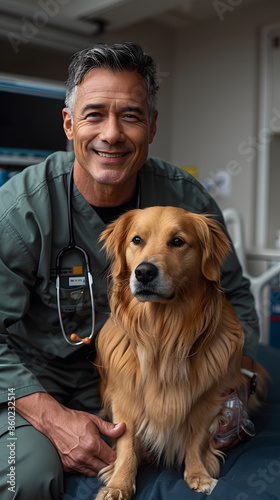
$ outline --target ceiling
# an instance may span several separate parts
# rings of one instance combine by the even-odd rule
[[[56,48],[68,52],[72,52],[90,44],[104,31],[110,32],[131,26],[138,22],[150,19],[176,29],[204,20],[217,18],[224,13],[243,8],[249,4],[266,0],[234,0],[229,1],[209,0],[0,0],[0,37],[8,38],[15,48],[19,44],[28,42],[38,45]]]

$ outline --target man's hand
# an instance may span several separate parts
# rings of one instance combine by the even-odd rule
[[[121,423],[114,425],[86,412],[73,410],[66,408],[49,395],[45,393],[36,393],[17,400],[16,408],[17,412],[25,418],[38,430],[51,440],[57,450],[62,462],[63,468],[65,472],[78,473],[91,477],[96,476],[100,470],[115,460],[116,456],[115,452],[101,439],[100,434],[112,438],[121,436],[125,430],[125,424]]]

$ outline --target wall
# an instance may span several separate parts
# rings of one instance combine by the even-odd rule
[[[45,48],[46,47],[37,47],[30,42],[19,46],[18,53],[15,53],[9,41],[5,38],[0,38],[0,51],[1,55],[0,72],[34,77],[38,78],[54,80],[61,82],[65,82],[67,75],[67,70],[71,55],[67,53],[63,53]]]
[[[270,176],[270,186],[269,191],[271,203],[269,214],[268,234],[268,238],[269,246],[272,248],[276,246],[280,249],[280,218],[279,214],[280,198],[280,164],[280,134],[275,134],[271,142],[270,147],[270,165],[271,169]],[[276,237],[279,230],[279,239],[276,245]]]
[[[227,198],[216,198],[222,208],[233,207],[238,209],[244,218],[246,242],[247,247],[252,245],[254,240],[254,228],[255,190],[257,147],[252,154],[245,154],[250,138],[258,136],[258,90],[259,62],[259,43],[260,27],[267,24],[273,24],[280,21],[280,5],[278,1],[269,1],[226,13],[222,23],[218,17],[211,22],[197,25],[187,32],[178,34],[174,65],[173,107],[171,156],[173,161],[178,164],[186,163],[198,165],[201,179],[214,176],[217,171],[226,169],[230,174],[232,194]]]

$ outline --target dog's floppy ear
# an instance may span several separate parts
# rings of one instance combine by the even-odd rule
[[[219,282],[220,280],[220,268],[226,256],[230,249],[230,243],[221,226],[217,221],[207,216],[199,216],[198,223],[195,227],[202,246],[202,274],[209,280]]]
[[[115,276],[119,276],[126,268],[125,261],[125,244],[128,232],[130,228],[132,220],[134,216],[134,210],[132,210],[122,215],[115,221],[107,226],[107,227],[101,234],[99,241],[105,241],[102,248],[105,248],[107,254],[113,262]]]

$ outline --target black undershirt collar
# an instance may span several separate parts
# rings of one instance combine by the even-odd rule
[[[92,206],[92,207],[104,223],[107,224],[111,223],[124,213],[137,207],[137,202],[138,194],[136,189],[136,193],[132,199],[127,203],[119,206],[111,207],[97,207],[93,205]]]

